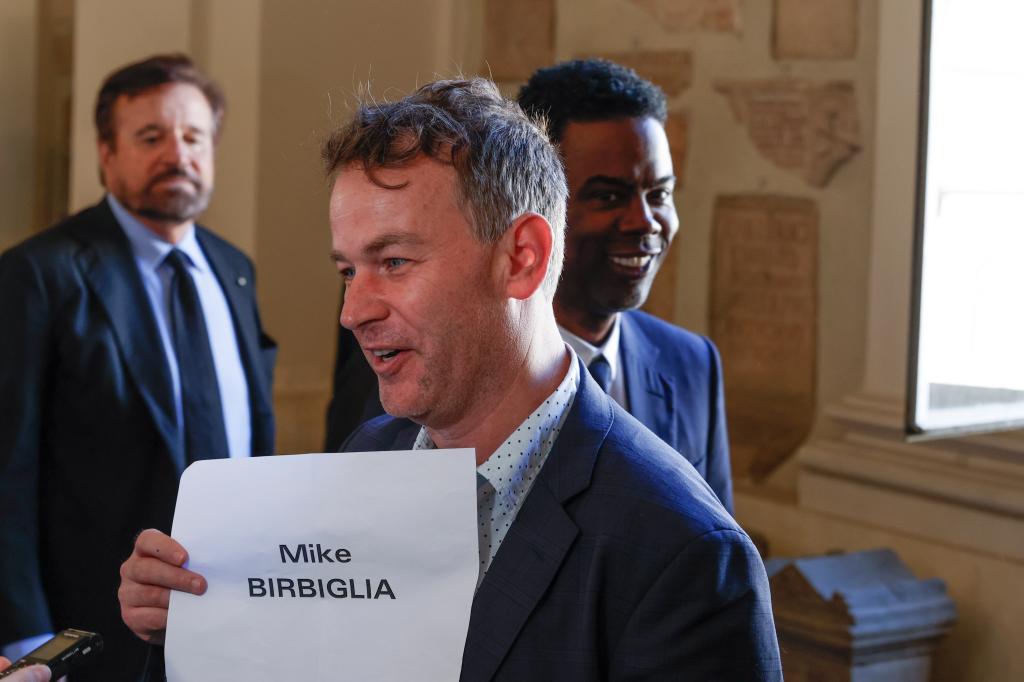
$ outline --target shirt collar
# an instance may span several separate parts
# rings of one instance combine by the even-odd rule
[[[113,195],[108,193],[106,199],[110,207],[129,242],[136,260],[143,266],[155,271],[163,262],[170,251],[175,248],[184,252],[189,258],[193,267],[201,271],[206,269],[208,265],[197,239],[194,226],[190,225],[181,240],[173,245],[160,238],[144,225],[117,200]]]
[[[618,374],[619,362],[619,351],[621,332],[621,314],[615,314],[611,330],[603,343],[596,346],[569,331],[560,325],[558,328],[563,339],[579,356],[588,367],[598,355],[603,355],[609,363],[611,380],[614,381]]]
[[[578,365],[575,352],[567,345],[570,356],[569,367],[561,383],[477,469],[478,487],[489,482],[495,489],[498,496],[523,496],[532,485],[537,473],[549,454],[572,405],[579,383]],[[412,449],[431,449],[436,448],[425,427],[421,427]],[[515,475],[510,476],[503,474],[511,468]]]

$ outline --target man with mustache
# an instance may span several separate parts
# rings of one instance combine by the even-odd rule
[[[549,680],[781,680],[766,572],[752,544],[690,464],[606,396],[559,333],[551,303],[562,265],[567,185],[557,153],[542,130],[488,80],[430,82],[399,102],[366,104],[324,144],[323,157],[334,182],[330,205],[332,257],[347,288],[340,320],[352,332],[379,381],[380,400],[388,414],[361,425],[345,444],[351,452],[472,447],[476,453],[479,574],[462,661],[462,682]],[[171,588],[203,595],[206,578],[183,567],[189,550],[161,532],[146,530],[123,566],[119,595],[126,623],[144,640],[163,643]]]
[[[664,125],[667,115],[665,93],[627,68],[601,58],[565,62],[537,71],[519,93],[518,102],[530,115],[546,117],[552,142],[560,148],[569,186],[565,266],[553,304],[561,333],[613,399],[687,459],[708,482],[724,506],[732,511],[732,491],[720,359],[711,341],[635,309],[644,303],[679,226],[673,199],[676,180]]]
[[[213,187],[213,155],[225,104],[220,90],[183,55],[159,55],[121,68],[105,79],[94,108],[100,172],[107,195],[96,204],[0,255],[0,453],[0,653],[13,660],[43,642],[53,632],[69,626],[101,633],[106,649],[95,663],[74,674],[74,682],[132,680],[143,666],[146,650],[121,623],[116,595],[118,567],[141,527],[170,528],[180,472],[195,459],[271,454],[274,436],[270,389],[275,347],[262,331],[256,305],[253,268],[247,256],[193,221],[207,207]]]

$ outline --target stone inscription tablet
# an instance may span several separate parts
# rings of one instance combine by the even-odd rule
[[[731,109],[738,122],[746,126],[750,138],[760,154],[777,166],[800,176],[811,186],[824,188],[839,167],[859,151],[860,147],[856,102],[852,83],[835,81],[817,84],[801,79],[769,79],[749,81],[723,80],[715,83],[715,89],[727,97]]]
[[[659,86],[670,98],[682,92],[691,85],[693,74],[693,62],[691,52],[684,50],[667,50],[639,50],[623,52],[578,55],[578,58],[595,57],[606,59],[628,67],[634,70],[641,76]]]
[[[817,272],[819,217],[816,203],[808,199],[765,195],[736,195],[717,198],[713,219],[710,318],[711,335],[721,351],[726,392],[727,412],[734,476],[760,478],[789,456],[807,437],[814,419],[815,402],[817,335]]]
[[[555,0],[487,0],[485,10],[485,58],[484,73],[489,73],[497,81],[525,81],[537,68],[550,65],[554,60]]]
[[[671,32],[709,31],[714,32],[738,32],[741,24],[740,5],[738,0],[629,0],[635,5],[643,9],[655,17],[664,29]]]
[[[855,57],[857,41],[858,0],[775,0],[773,23],[773,56],[777,59],[848,59]]]

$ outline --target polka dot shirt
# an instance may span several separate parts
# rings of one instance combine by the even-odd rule
[[[573,352],[572,363],[563,381],[484,463],[477,467],[478,495],[478,529],[480,565],[478,586],[483,579],[504,538],[533,485],[559,434],[575,397],[578,385],[578,367]],[[425,428],[421,428],[414,445],[413,449],[431,449],[436,447],[428,435]]]

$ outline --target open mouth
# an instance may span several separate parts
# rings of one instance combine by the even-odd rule
[[[403,359],[409,356],[409,349],[401,348],[375,348],[366,350],[371,367],[380,377],[389,376],[398,371],[403,364]]]

